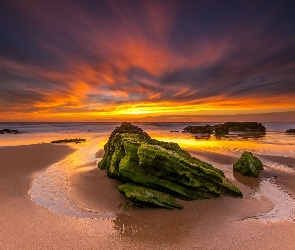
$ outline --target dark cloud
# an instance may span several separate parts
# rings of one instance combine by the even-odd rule
[[[1,110],[9,111],[11,107],[29,107],[30,111],[59,112],[115,110],[125,106],[160,105],[198,105],[225,106],[229,109],[242,105],[244,100],[252,107],[266,102],[275,103],[269,108],[295,109],[289,101],[290,96],[295,96],[295,10],[294,1],[200,1],[116,1],[112,0],[98,1],[40,1],[34,0],[22,1],[12,0],[2,2],[0,13],[0,90]]]

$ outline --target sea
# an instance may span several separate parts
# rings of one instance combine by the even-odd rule
[[[228,154],[233,154],[245,150],[250,150],[254,153],[266,153],[271,155],[286,156],[294,156],[295,148],[295,134],[285,134],[286,129],[295,128],[295,123],[263,123],[267,130],[266,134],[244,133],[237,134],[237,133],[222,137],[195,135],[181,132],[186,126],[203,125],[213,125],[217,123],[187,123],[183,122],[173,123],[158,123],[132,123],[141,128],[153,138],[165,141],[178,143],[183,149],[196,150],[202,150],[218,152],[222,152]],[[22,133],[16,134],[0,134],[0,146],[12,146],[48,143],[52,141],[73,138],[84,138],[89,142],[97,141],[97,149],[102,148],[107,141],[110,134],[116,127],[120,126],[120,123],[100,122],[77,122],[67,123],[61,122],[57,123],[53,122],[33,122],[35,123],[24,122],[10,123],[2,122],[0,125],[0,130],[5,129],[17,130]]]
[[[19,134],[0,134],[0,147],[14,146],[50,143],[56,140],[79,138],[86,139],[86,142],[77,144],[73,143],[67,144],[77,150],[62,161],[51,166],[35,179],[29,193],[33,201],[40,205],[45,207],[56,213],[76,217],[89,217],[110,218],[116,215],[111,211],[105,211],[101,214],[82,210],[76,206],[69,196],[67,183],[68,177],[73,169],[78,169],[85,171],[96,168],[104,153],[104,146],[113,130],[121,123],[105,122],[73,122],[69,123],[61,122],[19,122],[9,123],[1,122],[0,130],[4,129],[19,130]],[[213,155],[239,158],[244,151],[249,151],[262,158],[263,165],[291,174],[295,174],[295,165],[287,159],[295,159],[295,134],[285,134],[286,130],[295,128],[295,123],[278,122],[274,123],[262,123],[266,128],[266,134],[252,133],[231,133],[227,136],[219,137],[212,135],[196,135],[182,132],[185,127],[197,125],[211,125],[218,124],[209,122],[205,123],[187,123],[183,122],[173,123],[162,122],[150,123],[141,122],[133,124],[141,128],[153,138],[164,141],[178,143],[182,149],[186,150],[194,156],[209,163],[223,171],[228,179],[236,180],[232,170],[232,165],[225,161],[219,161],[220,157],[209,157]],[[266,197],[274,203],[274,210],[257,218],[265,221],[284,220],[295,222],[295,201],[287,188],[277,185],[274,178],[261,178],[258,186],[254,188],[252,194],[247,198],[255,198]]]

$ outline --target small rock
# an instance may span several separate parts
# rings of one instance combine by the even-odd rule
[[[260,170],[264,170],[262,162],[255,156],[250,152],[245,151],[241,156],[238,161],[235,162],[233,166],[233,170],[236,171],[245,176],[249,176],[258,177],[260,173]]]

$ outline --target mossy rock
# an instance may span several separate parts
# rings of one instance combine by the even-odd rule
[[[233,170],[238,172],[243,175],[246,176],[258,177],[260,173],[260,171],[264,169],[263,166],[262,162],[255,156],[250,152],[245,151],[241,156],[234,164],[233,166]]]
[[[128,183],[128,189],[136,188],[137,192],[123,191],[122,186],[120,189],[129,199],[128,194],[139,194],[138,187],[147,188],[140,190],[144,193],[142,190],[154,190],[171,197],[176,197],[184,200],[205,199],[219,196],[220,194],[235,196],[242,196],[241,191],[227,180],[222,171],[215,168],[211,165],[195,158],[185,151],[180,148],[178,144],[159,141],[151,138],[139,128],[129,123],[124,123],[112,133],[109,140],[104,147],[105,151],[104,157],[99,164],[100,168],[106,170],[108,177],[115,178],[124,183]],[[145,201],[139,196],[135,203],[136,205],[151,206],[159,206],[159,200],[153,200]],[[132,196],[133,201],[136,199]],[[134,133],[132,132],[134,127]]]
[[[133,204],[141,207],[146,206],[153,207],[157,207],[170,209],[179,208],[183,208],[183,206],[176,202],[176,201],[173,197],[162,192],[157,191],[153,189],[131,183],[128,183],[118,186],[118,190],[126,196],[129,200],[133,202]]]

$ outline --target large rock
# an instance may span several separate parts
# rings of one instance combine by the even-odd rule
[[[248,176],[258,177],[260,173],[260,170],[264,170],[262,162],[255,156],[250,152],[245,151],[241,156],[234,164],[233,167],[234,171],[236,171],[243,175]]]
[[[205,134],[203,133],[210,134],[215,133],[215,135],[220,136],[226,135],[230,132],[247,132],[264,133],[266,132],[266,128],[260,123],[256,122],[226,122],[226,123],[214,125],[210,126],[211,125],[199,126],[188,126],[183,129],[183,132],[187,132],[195,134]]]
[[[234,196],[242,196],[241,191],[227,180],[222,171],[215,168],[209,164],[190,156],[190,154],[184,151],[175,143],[164,142],[153,139],[139,128],[129,123],[123,123],[120,127],[115,129],[104,147],[105,151],[103,158],[99,164],[100,168],[106,170],[108,177],[115,178],[125,183],[118,189],[137,205],[148,206],[155,206],[168,208],[181,207],[172,197],[176,197],[185,200],[204,199],[216,197],[222,194]]]
[[[295,129],[289,129],[284,133],[294,133],[295,135]]]
[[[259,132],[261,133],[266,132],[266,128],[260,123],[256,122],[227,122],[221,125],[226,128],[230,131],[235,132]]]

